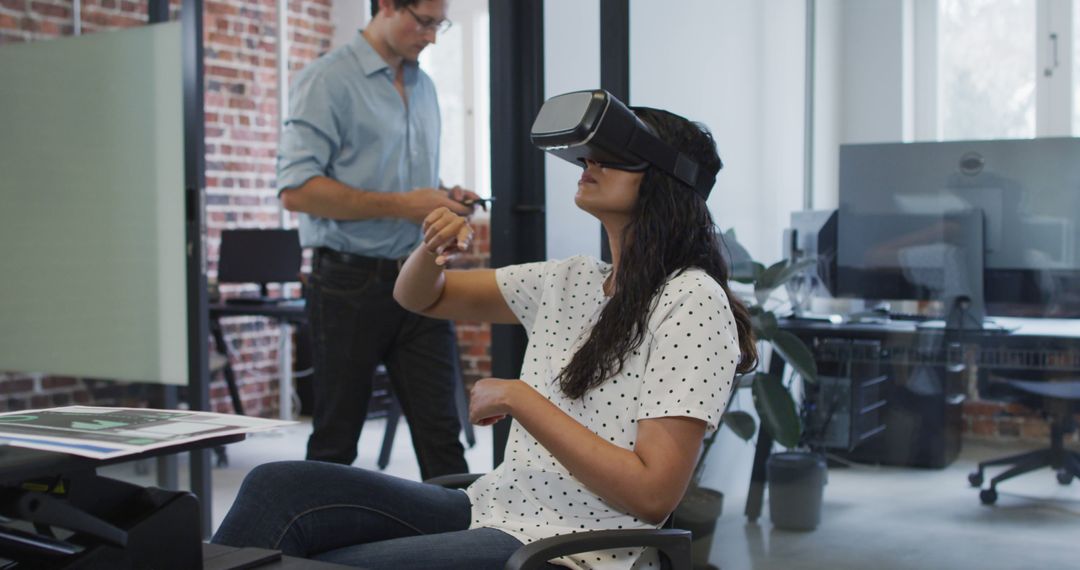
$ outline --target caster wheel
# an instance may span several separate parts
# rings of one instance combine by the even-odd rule
[[[980,491],[980,499],[983,505],[991,505],[995,503],[997,499],[997,494],[996,490],[992,489],[988,489]]]
[[[984,481],[983,476],[981,472],[975,471],[977,472],[971,472],[968,476],[968,481],[972,487],[980,487]]]
[[[1072,482],[1073,474],[1063,469],[1057,471],[1057,481],[1062,485],[1068,485]]]

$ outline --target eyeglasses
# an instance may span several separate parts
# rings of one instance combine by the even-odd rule
[[[444,33],[452,26],[452,22],[448,19],[437,20],[433,18],[419,15],[408,6],[404,7],[414,19],[421,30],[426,31],[434,31],[438,33]]]

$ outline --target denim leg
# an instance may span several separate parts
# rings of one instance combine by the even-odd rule
[[[467,529],[470,521],[470,502],[463,491],[410,481],[358,468],[315,461],[291,461],[265,464],[256,468],[247,476],[233,505],[213,538],[213,542],[238,547],[247,546],[282,550],[285,554],[307,558],[357,545],[406,537],[461,531]]]
[[[510,535],[496,529],[482,528],[477,529],[401,538],[347,547],[318,555],[318,560],[373,570],[502,570],[506,561],[523,544]]]
[[[311,324],[313,359],[313,431],[308,442],[306,459],[351,464],[357,456],[357,443],[366,417],[371,391],[373,373],[398,326],[396,313],[392,313],[392,299],[373,273],[332,262],[321,262],[314,267],[307,293],[307,308]],[[389,299],[380,301],[381,296]]]
[[[441,475],[468,472],[468,467],[464,457],[464,448],[460,440],[461,427],[456,404],[456,391],[461,389],[458,357],[455,348],[456,336],[451,322],[407,313],[402,318],[396,341],[385,361],[392,384],[408,423],[423,479]]]

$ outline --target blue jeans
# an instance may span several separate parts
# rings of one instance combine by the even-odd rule
[[[260,465],[247,476],[235,502],[212,540],[216,543],[238,547],[247,546],[281,550],[283,554],[372,569],[415,570],[445,569],[499,570],[522,543],[504,532],[489,528],[468,530],[471,513],[469,498],[464,491],[406,480],[358,468],[329,463],[309,461],[289,461]]]

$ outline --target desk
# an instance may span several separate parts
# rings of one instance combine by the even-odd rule
[[[856,323],[835,324],[821,321],[785,319],[779,322],[780,327],[798,336],[811,347],[820,361],[823,356],[819,350],[824,339],[852,339],[881,341],[880,352],[850,358],[872,358],[891,372],[915,370],[937,371],[940,382],[937,388],[938,409],[934,411],[942,426],[958,431],[948,431],[929,453],[917,463],[923,466],[939,467],[951,461],[960,450],[959,425],[962,405],[970,390],[970,383],[994,370],[1025,371],[1036,373],[1080,374],[1080,321],[1067,319],[1027,319],[999,317],[992,319],[1013,332],[968,331],[960,332],[918,328],[914,322]],[[752,475],[745,512],[751,522],[760,516],[766,479],[765,466],[774,442],[769,434],[759,430]],[[771,373],[782,374],[787,363],[774,353],[768,366]]]
[[[279,302],[270,303],[248,304],[213,303],[208,306],[211,332],[218,350],[227,358],[229,357],[228,346],[225,342],[219,318],[228,317],[263,317],[276,319],[281,327],[278,352],[280,377],[279,396],[280,420],[292,420],[292,397],[293,389],[291,347],[289,339],[291,335],[291,325],[305,323],[307,319],[304,299],[284,299]],[[229,362],[224,371],[234,410],[243,415],[243,408],[237,387],[235,374]]]
[[[79,553],[46,555],[41,548],[18,548],[11,542],[0,541],[0,557],[21,561],[20,567],[47,568],[172,568],[186,570],[202,568],[202,533],[198,498],[189,492],[147,488],[98,475],[95,470],[101,466],[233,443],[245,439],[243,433],[201,440],[108,460],[97,460],[64,454],[8,446],[0,447],[0,513],[13,520],[63,528],[76,533],[52,545],[82,547]]]

